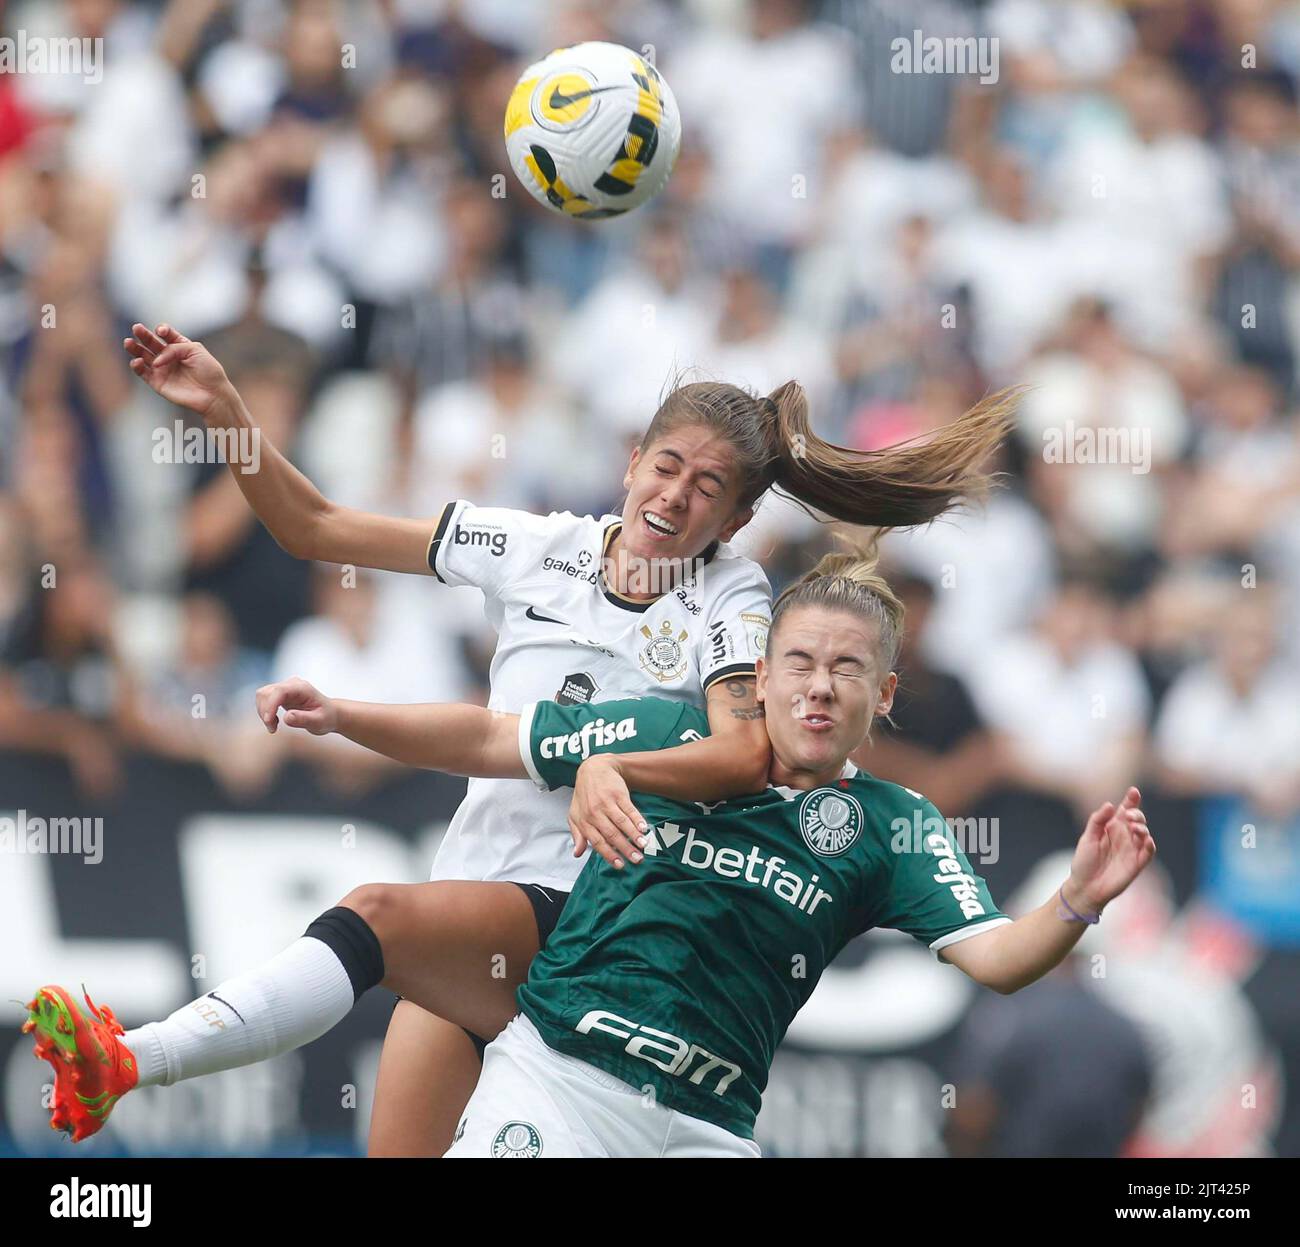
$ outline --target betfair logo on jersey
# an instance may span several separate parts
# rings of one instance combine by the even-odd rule
[[[471,528],[463,525],[457,525],[453,533],[453,544],[460,546],[488,547],[494,557],[504,556],[507,544],[507,533],[501,530],[478,527]]]
[[[799,817],[803,839],[812,851],[823,857],[839,856],[849,849],[860,836],[864,822],[862,809],[856,798],[846,792],[823,788],[809,793],[801,802]]]
[[[777,856],[765,857],[758,845],[751,846],[748,856],[738,849],[714,846],[692,827],[683,832],[678,823],[666,822],[651,828],[647,834],[644,854],[653,857],[682,843],[680,858],[681,864],[695,870],[710,871],[724,878],[744,880],[770,891],[800,911],[811,915],[822,901],[832,902],[831,894],[818,887],[820,876],[815,874],[807,882],[795,872],[785,869],[787,859]]]
[[[542,759],[558,759],[566,756],[588,758],[593,749],[606,747],[616,742],[636,737],[637,733],[635,718],[629,717],[613,722],[607,722],[602,718],[587,722],[576,732],[545,737],[540,741],[539,752]]]

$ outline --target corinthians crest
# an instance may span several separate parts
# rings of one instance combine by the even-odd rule
[[[819,788],[808,794],[802,801],[799,813],[800,826],[805,842],[812,851],[823,857],[835,857],[847,851],[861,834],[864,820],[862,808],[856,798],[846,792],[831,788]]]
[[[658,633],[654,632],[644,624],[639,630],[647,639],[638,656],[640,664],[647,673],[663,683],[682,678],[688,665],[684,643],[688,638],[688,631],[682,630],[674,636],[672,623],[666,619],[661,623]]]

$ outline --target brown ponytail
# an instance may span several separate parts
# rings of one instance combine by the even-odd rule
[[[774,481],[776,488],[809,511],[820,511],[844,522],[871,527],[905,527],[927,523],[963,502],[980,498],[987,492],[991,479],[980,467],[1012,428],[1020,386],[990,394],[946,427],[926,435],[875,451],[852,450],[824,441],[811,430],[806,393],[796,381],[789,381],[771,393],[762,409],[772,414],[777,452]]]
[[[812,432],[806,395],[798,383],[790,380],[765,397],[756,397],[737,386],[719,382],[697,382],[675,385],[661,404],[642,441],[642,452],[672,429],[685,424],[704,424],[731,442],[741,480],[741,506],[750,506],[772,486],[811,513],[818,512],[851,524],[883,528],[922,525],[964,502],[983,497],[992,480],[980,467],[1012,428],[1015,408],[1023,387],[1008,388],[986,397],[952,423],[934,432],[881,450],[860,451],[828,443]]]

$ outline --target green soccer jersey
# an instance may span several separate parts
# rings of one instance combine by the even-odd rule
[[[559,922],[519,991],[519,1004],[551,1048],[590,1063],[631,1084],[652,1087],[659,1102],[750,1139],[775,1050],[828,964],[852,938],[873,927],[897,928],[938,950],[1009,920],[998,911],[935,807],[920,795],[847,765],[844,779],[809,791],[770,786],[763,793],[705,805],[634,793],[635,804],[651,828],[642,863],[616,871],[594,852],[581,873]],[[549,789],[572,784],[581,761],[592,753],[667,748],[710,734],[705,713],[681,703],[644,698],[571,706],[542,701],[524,709],[520,727],[521,753],[535,782]]]

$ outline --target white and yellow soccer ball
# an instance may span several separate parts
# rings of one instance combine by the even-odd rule
[[[648,59],[618,44],[587,42],[556,50],[524,71],[512,92],[506,112],[504,133],[511,166],[524,187],[542,204],[574,219],[591,221],[620,215],[647,202],[663,188],[677,159],[682,128],[676,102],[666,82]]]

